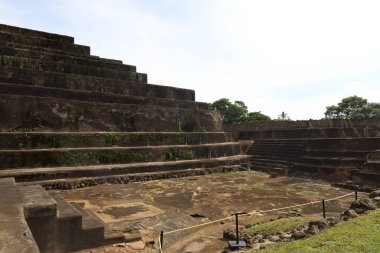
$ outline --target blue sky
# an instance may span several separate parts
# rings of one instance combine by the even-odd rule
[[[128,64],[136,65],[139,72],[148,73],[149,83],[195,89],[197,101],[210,102],[223,97],[244,101],[251,111],[260,111],[275,119],[283,110],[293,119],[321,119],[327,105],[335,104],[345,97],[358,94],[372,102],[380,102],[380,35],[379,31],[380,17],[380,1],[320,0],[276,0],[257,1],[251,0],[66,0],[45,1],[41,0],[0,0],[0,23],[25,27],[74,36],[77,43],[91,46],[92,53],[102,57],[119,59]]]

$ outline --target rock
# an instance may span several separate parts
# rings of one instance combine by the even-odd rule
[[[251,228],[253,225],[251,224],[246,224],[245,227],[247,229]]]
[[[223,231],[223,239],[229,240],[233,240],[236,239],[236,234],[233,230],[229,229],[227,229]]]
[[[365,212],[366,211],[371,210],[375,210],[377,206],[376,205],[372,199],[360,199],[362,200],[352,202],[350,206],[350,209],[354,209],[357,214],[361,214]]]
[[[374,191],[374,188],[370,186],[366,185],[363,185],[359,187],[360,191],[366,192],[370,192]]]
[[[323,230],[327,228],[328,227],[328,223],[327,225],[326,221],[322,220],[317,220],[315,221],[310,221],[309,223],[309,227],[314,225],[318,227],[317,228],[320,230]]]
[[[292,233],[292,238],[297,239],[302,239],[306,237],[307,236],[305,232],[303,231],[295,231],[293,232]]]
[[[229,248],[225,248],[221,253],[231,253],[231,250]]]
[[[328,218],[327,217],[326,223],[327,221],[328,226],[336,226],[334,225],[338,224],[340,218],[338,217],[340,216],[333,216]]]
[[[352,209],[349,209],[345,211],[344,214],[346,216],[349,218],[355,218],[359,216],[356,212],[356,211]]]
[[[372,199],[372,200],[374,204],[377,208],[380,208],[380,197],[375,197],[373,198]]]
[[[372,191],[369,196],[369,198],[371,198],[380,197],[380,190],[375,190],[377,191]]]
[[[260,245],[259,249],[265,249],[267,247],[264,245]]]
[[[289,212],[289,213],[282,215],[278,216],[277,220],[278,219],[293,217],[300,217],[303,215],[297,212]]]
[[[306,230],[305,231],[306,234],[315,235],[319,233],[319,230],[317,225],[310,225],[312,226],[308,226],[310,227]]]
[[[266,238],[271,242],[278,242],[280,239],[280,237],[275,235],[271,235]]]

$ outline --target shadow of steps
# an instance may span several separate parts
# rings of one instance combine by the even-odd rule
[[[99,147],[112,147],[116,146],[121,147],[150,146],[177,145],[192,145],[217,143],[234,142],[234,137],[232,133],[220,132],[0,132],[0,151],[3,149],[36,149],[59,148]]]

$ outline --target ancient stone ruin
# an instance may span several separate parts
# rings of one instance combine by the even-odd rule
[[[194,90],[149,84],[147,75],[136,71],[136,67],[118,61],[91,55],[89,47],[75,44],[72,37],[37,31],[0,24],[0,202],[0,252],[69,252],[127,241],[123,233],[110,230],[101,219],[78,204],[66,201],[60,194],[45,190],[80,188],[104,183],[125,184],[130,182],[208,174],[212,172],[221,172],[254,169],[277,175],[291,175],[323,178],[335,182],[350,180],[359,184],[380,184],[380,120],[335,120],[279,122],[222,126],[220,115],[215,111],[209,110],[206,103],[196,102]]]
[[[275,175],[283,175],[316,177],[335,182],[342,182],[351,181],[358,184],[380,185],[380,119],[337,120],[317,120],[286,122],[279,122],[233,125],[226,125],[224,130],[234,132],[240,140],[251,141],[251,145],[247,153],[252,155],[251,164],[253,169],[268,172]]]
[[[91,56],[89,46],[73,44],[75,38],[5,25],[0,25],[0,160],[0,195],[1,201],[0,252],[66,252],[125,241],[123,234],[107,231],[101,220],[78,205],[69,203],[58,194],[48,194],[44,189],[71,189],[105,183],[126,183],[134,181],[203,174],[212,171],[237,170],[250,156],[241,154],[239,144],[231,134],[223,131],[219,114],[208,109],[206,103],[195,102],[195,92],[191,90],[148,84],[146,74],[138,73],[135,66],[124,64],[120,61]]]

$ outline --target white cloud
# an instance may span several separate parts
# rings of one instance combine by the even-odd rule
[[[153,1],[131,1],[68,0],[66,1],[41,1],[28,4],[25,0],[18,4],[10,1],[0,1],[0,8],[2,12],[1,22],[68,34],[76,37],[76,42],[91,45],[93,53],[105,57],[121,59],[128,64],[137,65],[139,71],[146,72],[151,83],[176,86],[194,89],[198,100],[210,102],[222,97],[245,101],[251,111],[261,111],[275,117],[284,110],[294,119],[322,118],[325,106],[341,101],[343,97],[356,94],[367,98],[371,101],[379,100],[374,96],[380,92],[380,35],[377,31],[380,20],[378,13],[380,2],[376,1],[325,0],[313,1],[295,0],[279,1],[222,0],[192,1],[179,0]]]

